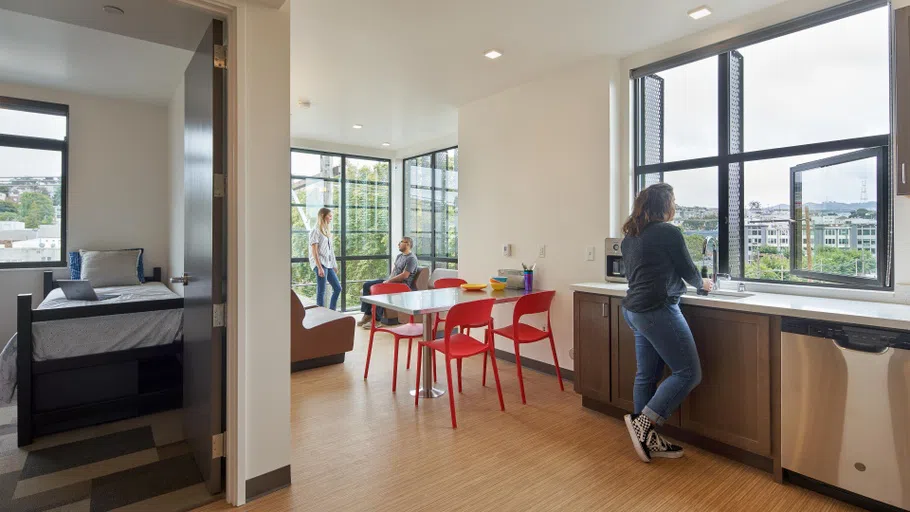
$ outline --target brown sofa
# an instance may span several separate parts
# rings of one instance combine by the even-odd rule
[[[296,293],[291,289],[291,368],[292,372],[344,362],[345,353],[353,349],[355,322],[354,318],[323,307],[313,306],[305,307]]]

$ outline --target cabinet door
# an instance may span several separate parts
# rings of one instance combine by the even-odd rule
[[[686,306],[684,312],[692,331],[701,361],[703,377],[701,382],[686,399],[681,408],[681,425],[685,429],[764,456],[771,456],[770,379],[770,318],[766,316]]]
[[[610,380],[610,332],[609,297],[593,294],[580,293],[576,292],[574,296],[575,332],[574,346],[575,352],[575,390],[583,395],[606,403],[609,402]]]
[[[634,333],[623,318],[620,299],[611,299],[611,315],[612,319],[611,334],[612,382],[610,400],[611,405],[632,412],[634,408],[633,393],[634,381],[637,368]]]
[[[905,7],[895,11],[895,24],[894,28],[895,40],[896,87],[894,89],[894,99],[896,104],[897,132],[894,137],[897,158],[894,166],[896,174],[896,191],[898,195],[910,195],[910,140],[910,7]]]

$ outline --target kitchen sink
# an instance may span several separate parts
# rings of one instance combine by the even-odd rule
[[[707,295],[708,298],[724,299],[731,300],[738,300],[754,296],[754,293],[741,292],[730,290],[714,290]],[[689,289],[686,294],[690,296],[699,296],[695,289]]]

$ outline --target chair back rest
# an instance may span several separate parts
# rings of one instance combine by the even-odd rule
[[[462,284],[466,284],[466,280],[459,278],[440,278],[435,281],[434,285],[434,289],[456,288],[461,286]]]
[[[521,297],[517,302],[514,309],[513,319],[513,323],[516,327],[523,316],[547,312],[548,316],[548,324],[549,322],[549,313],[553,299],[555,295],[555,290],[549,291],[536,292]]]
[[[493,298],[489,298],[457,304],[450,309],[446,314],[445,323],[446,321],[445,340],[447,347],[452,330],[458,327],[477,327],[489,325],[492,319],[492,311],[495,301]]]
[[[404,283],[381,283],[370,286],[370,295],[379,295],[401,293],[414,291],[406,284]]]

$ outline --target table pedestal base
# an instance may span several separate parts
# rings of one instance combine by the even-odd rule
[[[436,388],[430,388],[428,393],[425,388],[421,387],[419,391],[412,390],[409,392],[411,396],[415,396],[419,392],[420,394],[420,398],[438,398],[444,395],[446,392],[445,390]]]

